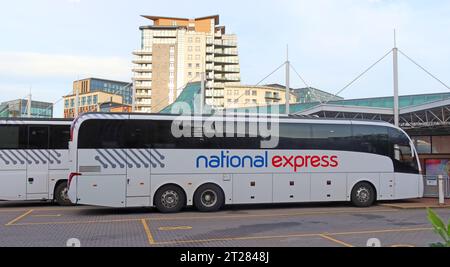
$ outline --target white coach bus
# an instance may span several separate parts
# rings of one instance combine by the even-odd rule
[[[0,119],[0,200],[8,200],[12,201],[21,200],[53,200],[61,205],[71,205],[70,201],[67,196],[67,178],[69,173],[68,156],[68,145],[70,134],[70,130],[71,120],[47,119]]]
[[[177,212],[187,206],[194,206],[201,211],[216,211],[225,205],[242,204],[350,201],[361,207],[371,206],[376,200],[390,200],[420,198],[423,194],[423,183],[418,156],[411,140],[405,132],[387,123],[339,120],[304,119],[295,117],[278,117],[278,130],[271,134],[279,140],[274,147],[266,149],[261,148],[262,141],[269,139],[261,134],[248,134],[248,130],[261,122],[255,117],[236,116],[232,117],[179,117],[167,115],[123,114],[106,114],[93,113],[81,115],[72,125],[72,137],[69,148],[71,171],[69,178],[69,197],[73,203],[112,207],[155,207],[162,212]],[[185,136],[174,136],[174,130],[184,129]],[[206,120],[210,124],[205,131]],[[221,129],[225,134],[217,134]]]

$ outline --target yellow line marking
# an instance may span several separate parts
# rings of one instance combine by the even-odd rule
[[[30,210],[19,216],[14,219],[6,224],[5,226],[10,226],[22,219],[34,211],[32,208],[31,210]]]
[[[342,235],[357,235],[362,234],[360,235],[367,234],[373,234],[399,232],[413,232],[424,231],[433,230],[433,228],[400,228],[396,229],[389,229],[375,230],[359,231],[349,232],[331,233],[327,233],[325,234],[333,236]]]
[[[324,234],[320,234],[319,236],[323,238],[338,244],[342,245],[346,247],[354,247],[354,246],[348,243],[336,239],[331,237]]]
[[[409,229],[403,228],[398,229],[378,230],[372,230],[357,232],[351,232],[329,233],[291,234],[274,236],[251,236],[243,237],[217,238],[211,239],[189,240],[168,241],[162,242],[156,242],[156,244],[162,245],[179,244],[183,244],[208,242],[231,241],[254,240],[275,239],[279,239],[309,237],[321,237],[340,244],[345,246],[349,246],[353,247],[352,245],[333,238],[330,236],[339,235],[343,235],[366,234],[383,233],[390,232],[402,232],[411,231],[409,232],[417,231],[430,230],[433,228],[413,228]]]
[[[286,213],[274,214],[269,212],[264,214],[236,215],[209,216],[188,216],[170,217],[152,218],[151,221],[160,221],[193,220],[218,219],[220,220],[223,219],[237,219],[241,218],[245,219],[250,218],[254,218],[275,217],[273,218],[282,217],[291,217],[306,215],[317,215],[340,214],[350,214],[361,213],[366,214],[386,212],[398,212],[398,210],[386,209],[382,209],[380,210],[374,210],[370,211],[364,210],[349,210],[327,211],[318,211],[306,212]]]
[[[291,213],[279,214],[273,214],[269,213],[265,214],[243,215],[233,215],[211,216],[187,216],[171,217],[149,218],[123,219],[111,220],[89,221],[73,221],[51,222],[28,223],[16,224],[14,225],[19,226],[34,225],[59,224],[85,224],[104,223],[127,222],[139,221],[143,219],[150,221],[167,221],[190,220],[206,220],[210,219],[212,220],[219,219],[217,220],[230,219],[238,219],[261,218],[293,217],[297,216],[316,215],[343,214],[353,214],[358,213],[366,214],[386,212],[398,212],[398,210],[388,209],[383,209],[381,210],[373,210],[369,211],[365,210],[352,210],[328,211],[306,212]]]
[[[160,245],[169,244],[173,244],[194,243],[206,242],[227,241],[236,241],[253,240],[274,239],[281,239],[297,237],[315,237],[320,235],[318,234],[296,234],[295,235],[291,235],[269,236],[255,236],[241,237],[219,238],[210,239],[190,240],[169,241],[163,242],[158,242],[155,244],[162,244]]]
[[[393,245],[390,247],[394,248],[409,247],[416,247],[413,245],[403,244],[399,244],[397,245]]]
[[[158,230],[163,231],[167,231],[184,230],[190,230],[194,228],[190,226],[178,226],[176,227],[159,227]]]
[[[151,232],[147,223],[145,219],[142,219],[141,222],[144,228],[148,241],[150,245],[155,245],[155,241]]]
[[[32,217],[60,217],[63,215],[59,214],[54,214],[56,215],[32,215]]]
[[[27,223],[22,223],[14,224],[14,226],[23,226],[42,225],[63,225],[68,224],[66,225],[75,224],[91,224],[112,223],[133,222],[137,221],[146,220],[148,220],[146,218],[140,219],[142,218],[138,218],[134,219],[122,219],[112,220],[84,221],[66,221],[46,222],[39,222],[33,223],[35,222]]]

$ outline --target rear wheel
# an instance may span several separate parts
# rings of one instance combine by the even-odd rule
[[[205,212],[211,212],[218,211],[224,204],[224,194],[221,188],[213,184],[207,184],[202,186],[198,189],[194,195],[194,204],[196,208],[200,211]]]
[[[354,186],[354,187],[352,191],[351,199],[353,204],[358,207],[368,207],[373,205],[376,199],[374,187],[369,183],[365,182],[361,182]]]
[[[155,205],[158,210],[163,213],[175,213],[180,211],[184,208],[186,201],[186,197],[183,191],[180,187],[173,185],[168,185],[163,187],[158,190],[155,196]]]
[[[58,185],[55,189],[54,195],[54,199],[57,204],[61,206],[71,206],[72,204],[68,196],[68,193],[67,182],[62,182],[58,184]]]

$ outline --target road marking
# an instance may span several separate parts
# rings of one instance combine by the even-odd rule
[[[151,232],[148,225],[146,220],[144,219],[142,219],[141,222],[144,228],[148,241],[150,245],[155,245],[155,241]]]
[[[400,244],[396,245],[391,245],[392,248],[396,248],[409,247],[416,247],[413,245],[403,244]]]
[[[30,217],[60,217],[63,215],[59,214],[50,215],[52,214],[48,215],[33,215]]]
[[[428,228],[400,228],[394,229],[396,228],[390,229],[375,230],[359,231],[349,232],[331,233],[327,233],[327,235],[335,236],[340,235],[355,235],[362,234],[360,235],[367,234],[376,234],[383,233],[402,232],[415,232],[422,231],[433,230],[433,228],[426,227]]]
[[[194,228],[190,226],[178,226],[176,227],[159,227],[158,230],[161,231],[167,231],[184,230],[191,230]]]
[[[350,232],[328,233],[316,233],[292,234],[273,236],[256,236],[221,238],[206,239],[192,240],[180,240],[174,241],[156,242],[157,245],[170,245],[196,243],[212,242],[229,241],[257,240],[272,239],[302,238],[303,237],[320,237],[340,244],[345,246],[349,246],[353,247],[352,245],[333,238],[330,236],[341,235],[368,234],[381,233],[394,232],[419,231],[430,230],[433,228],[413,228],[409,229],[405,228],[398,228],[400,229],[378,230],[371,230],[356,232]]]
[[[22,219],[34,211],[32,208],[31,210],[30,210],[19,216],[14,219],[6,224],[5,226],[10,226]]]
[[[382,209],[378,210],[374,210],[370,211],[364,210],[349,210],[327,211],[318,211],[306,212],[284,213],[275,214],[268,212],[270,213],[260,214],[236,215],[209,216],[189,216],[169,217],[153,218],[148,220],[155,221],[165,221],[188,220],[198,220],[217,219],[221,220],[222,219],[234,219],[261,218],[274,217],[272,218],[283,217],[291,217],[309,215],[318,215],[341,214],[366,214],[388,212],[396,212],[399,210],[387,209]]]
[[[325,234],[320,234],[319,236],[323,238],[338,244],[342,245],[346,247],[355,247],[352,245],[347,243],[340,240],[338,240],[329,236]]]
[[[219,238],[210,239],[188,240],[171,241],[159,242],[155,243],[158,245],[173,244],[194,243],[210,242],[227,241],[237,241],[254,240],[275,239],[281,239],[297,237],[316,237],[320,235],[318,234],[297,234],[293,235],[289,235],[271,236],[255,236],[241,237]]]
[[[158,217],[148,218],[137,218],[125,219],[111,220],[89,221],[73,221],[47,222],[27,223],[15,224],[15,226],[39,225],[66,224],[86,224],[105,223],[128,222],[139,221],[143,219],[150,221],[167,221],[190,220],[206,220],[210,219],[212,220],[235,219],[265,218],[291,217],[313,215],[348,214],[368,214],[386,212],[394,212],[399,210],[387,209],[380,210],[374,210],[370,211],[364,210],[350,210],[328,211],[306,212],[291,213],[271,214],[270,213],[266,214],[240,215],[233,215],[211,216],[196,216],[194,217],[190,216],[168,217],[164,217],[156,218]]]

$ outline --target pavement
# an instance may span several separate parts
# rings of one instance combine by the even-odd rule
[[[411,246],[427,247],[432,243],[440,241],[438,236],[434,233],[424,210],[426,203],[419,208],[416,201],[416,208],[397,208],[384,203],[368,208],[356,208],[348,204],[337,203],[281,205],[239,206],[228,207],[222,211],[214,213],[201,213],[189,209],[177,214],[161,214],[152,209],[115,209],[83,206],[69,207],[60,207],[45,203],[36,203],[22,202],[18,203],[0,202],[0,246],[27,247],[63,247],[67,245],[68,240],[75,240],[85,247],[270,247],[365,247],[369,241],[388,247]],[[450,208],[443,208],[435,210],[447,221],[450,217]],[[415,201],[389,203],[409,205]]]
[[[423,198],[421,199],[403,200],[399,201],[383,202],[379,204],[380,206],[396,208],[401,209],[416,209],[437,208],[450,208],[450,199],[445,199],[443,204],[440,204],[438,199],[434,198]]]

